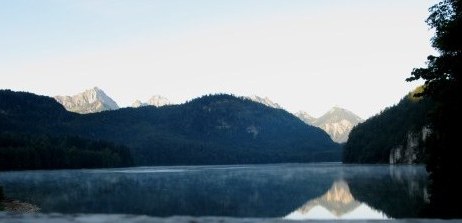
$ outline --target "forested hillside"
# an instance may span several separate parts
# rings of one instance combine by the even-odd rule
[[[44,135],[55,137],[75,137],[95,141],[104,141],[128,147],[136,165],[216,164],[296,162],[339,161],[341,156],[340,146],[332,141],[327,134],[318,128],[307,125],[291,114],[281,109],[275,109],[253,101],[228,95],[211,95],[198,98],[184,104],[159,107],[149,106],[137,108],[129,108],[84,115],[67,112],[63,107],[51,98],[25,93],[5,90],[0,92],[0,132],[7,132],[11,134]]]
[[[423,151],[424,145],[422,132],[429,121],[427,115],[433,104],[430,100],[414,97],[415,92],[412,92],[402,99],[397,105],[387,108],[379,114],[370,118],[364,122],[354,127],[350,134],[349,139],[344,147],[343,158],[343,162],[348,163],[390,163],[390,155],[394,149],[416,147],[415,154],[408,154],[416,156],[415,162],[423,162]],[[411,145],[412,141],[417,141],[415,145]],[[411,141],[412,136],[417,138]]]
[[[99,141],[95,141],[74,137],[60,137],[38,136],[8,133],[0,133],[0,170],[45,169],[63,169],[84,168],[121,167],[133,165],[133,161],[127,147],[121,146],[117,146],[113,144]]]

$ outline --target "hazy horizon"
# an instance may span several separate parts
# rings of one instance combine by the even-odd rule
[[[203,0],[197,1],[123,1],[115,0],[107,1],[73,0],[67,1],[47,0],[41,1],[20,0],[16,1],[0,1],[0,88],[31,92],[50,96],[75,94],[96,86],[102,89],[122,107],[128,106],[136,99],[144,101],[153,95],[163,95],[176,104],[205,94],[228,93],[240,96],[256,95],[269,98],[291,112],[302,110],[318,117],[334,106],[346,108],[365,119],[398,102],[403,96],[421,83],[406,83],[405,78],[409,76],[414,67],[424,66],[427,55],[434,53],[430,45],[430,39],[433,34],[425,23],[429,7],[436,2],[412,0],[372,1],[323,0],[305,1],[250,0],[222,1]]]

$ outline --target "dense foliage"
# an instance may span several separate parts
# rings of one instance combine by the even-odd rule
[[[149,106],[138,108],[129,108],[84,115],[79,115],[65,111],[58,103],[49,98],[26,93],[7,91],[0,91],[0,132],[5,131],[32,134],[43,134],[61,137],[71,135],[93,140],[101,140],[128,146],[135,161],[135,165],[218,164],[332,161],[340,161],[341,151],[339,145],[333,142],[325,132],[320,129],[307,125],[291,114],[281,109],[274,109],[253,101],[228,95],[214,95],[204,96],[181,105],[158,107]],[[42,104],[39,108],[35,103]]]
[[[133,165],[131,157],[127,148],[122,146],[117,146],[108,142],[93,141],[75,137],[56,137],[23,135],[23,134],[0,133],[0,170],[15,170],[36,169],[87,168],[118,167]]]
[[[4,208],[1,201],[4,200],[5,196],[4,198],[4,194],[2,186],[0,186],[0,211],[3,211],[4,209]]]
[[[430,100],[417,98],[413,97],[414,93],[410,93],[400,101],[397,105],[387,108],[379,114],[354,127],[349,136],[349,141],[344,145],[343,162],[348,163],[388,163],[391,150],[399,146],[407,147],[407,136],[412,133],[421,132],[424,126],[428,124],[427,113],[433,105]],[[422,156],[417,159],[422,162],[425,157]],[[424,146],[423,141],[418,144]],[[423,147],[420,146],[420,151],[423,151]],[[418,154],[424,154],[422,152]]]
[[[408,81],[425,80],[426,89],[423,93],[424,97],[432,98],[437,104],[436,108],[431,114],[431,127],[433,132],[427,142],[427,169],[430,173],[430,177],[432,181],[431,188],[430,207],[427,213],[432,217],[462,217],[462,208],[459,203],[462,199],[462,194],[455,192],[458,190],[457,177],[462,170],[460,159],[462,152],[460,148],[460,126],[462,126],[462,87],[461,83],[462,71],[462,0],[444,0],[430,8],[430,15],[427,20],[430,27],[434,29],[436,33],[432,40],[433,47],[438,51],[439,56],[428,56],[427,67],[415,69]]]

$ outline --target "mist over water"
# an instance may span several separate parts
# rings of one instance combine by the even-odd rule
[[[389,218],[407,218],[418,217],[426,199],[427,174],[422,166],[354,165],[330,164],[280,164],[276,165],[194,166],[154,167],[144,167],[113,169],[39,171],[4,172],[0,173],[0,184],[3,188],[7,197],[37,205],[44,213],[109,213],[140,214],[154,216],[177,216],[181,215],[194,216],[266,217],[276,217],[292,219],[333,218],[353,218],[357,215],[366,218],[382,219]]]

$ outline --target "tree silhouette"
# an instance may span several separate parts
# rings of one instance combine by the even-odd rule
[[[462,0],[445,0],[430,8],[430,15],[427,20],[427,24],[435,30],[435,35],[432,39],[432,46],[439,52],[438,56],[428,55],[427,67],[414,69],[407,81],[425,80],[425,89],[421,95],[434,99],[436,106],[430,113],[432,133],[427,142],[427,169],[430,174],[431,186],[430,190],[431,194],[429,209],[426,213],[431,217],[458,218],[462,217],[462,194],[457,192],[459,188],[457,177],[462,170],[460,162],[462,151],[459,147],[460,143],[460,133],[459,129],[462,124],[462,106],[461,99],[462,95],[461,84],[462,58]]]

